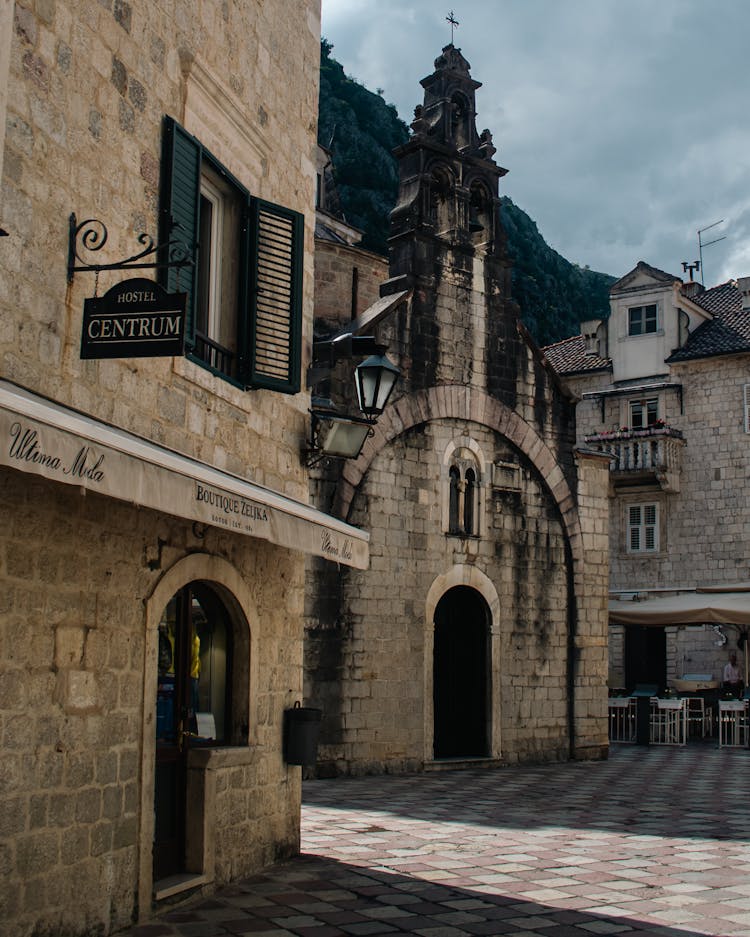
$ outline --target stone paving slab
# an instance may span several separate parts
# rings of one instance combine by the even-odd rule
[[[124,931],[121,937],[207,937],[229,935],[260,937],[375,937],[382,934],[409,934],[430,937],[507,934],[516,937],[595,937],[602,934],[641,937],[750,937],[750,751],[691,744],[683,748],[614,747],[607,762],[569,763],[303,782],[302,856],[165,913],[152,922]]]

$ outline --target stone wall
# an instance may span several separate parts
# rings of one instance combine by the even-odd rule
[[[369,251],[318,238],[315,243],[315,311],[316,327],[323,331],[336,332],[379,298],[379,287],[388,275],[388,264],[386,259]]]
[[[162,119],[168,113],[194,133],[253,194],[304,213],[306,253],[312,258],[319,42],[319,2],[286,0],[255,4],[173,1],[157,6],[59,0],[54,4],[16,4],[10,73],[1,224],[11,235],[4,240],[0,281],[7,305],[0,324],[1,375],[116,425],[298,497],[305,497],[306,477],[297,455],[305,432],[306,394],[291,398],[259,391],[242,392],[187,359],[80,361],[79,354],[83,298],[94,295],[94,276],[79,273],[70,287],[65,280],[69,213],[103,220],[110,235],[106,246],[92,261],[115,262],[138,251],[137,235],[144,231],[156,238]],[[309,343],[312,313],[313,270],[311,261],[304,269],[305,345]],[[103,272],[98,281],[99,296],[124,277],[120,272]]]
[[[750,579],[750,562],[742,547],[746,519],[750,514],[750,497],[744,484],[750,470],[744,419],[744,385],[748,382],[747,361],[741,356],[706,359],[672,366],[671,380],[683,385],[682,409],[676,392],[665,395],[666,423],[683,432],[685,443],[682,452],[679,492],[640,491],[619,499],[620,507],[611,512],[612,588],[628,590],[636,581],[640,588],[672,587],[689,588],[708,583],[735,583]],[[656,500],[662,510],[660,551],[654,555],[635,557],[626,553],[623,504],[636,500]]]
[[[301,694],[303,555],[258,540],[196,525],[7,468],[0,471],[0,643],[3,649],[0,670],[0,811],[0,918],[7,937],[102,935],[151,913],[156,685],[159,618],[171,596],[190,581],[212,582],[226,599],[235,629],[244,628],[236,669],[245,679],[238,707],[249,714],[243,735],[230,748],[194,750],[189,763],[191,810],[186,867],[203,889],[252,872],[299,848],[300,769],[284,766],[281,748],[282,714]],[[109,231],[105,247],[87,261],[111,264],[139,251],[138,234],[157,236],[163,117],[169,114],[195,135],[252,194],[305,214],[303,369],[309,357],[312,320],[315,160],[320,24],[320,0],[131,3],[93,0],[15,3],[7,85],[0,97],[7,105],[0,224],[7,232],[0,254],[0,378],[140,437],[307,502],[307,475],[299,455],[306,433],[309,396],[242,390],[187,358],[80,360],[83,301],[133,274],[120,271],[66,275],[69,216],[100,219]]]
[[[137,915],[142,858],[143,796],[143,726],[153,733],[154,685],[143,676],[156,667],[154,643],[144,631],[144,599],[187,553],[208,578],[215,580],[219,560],[252,584],[252,604],[240,594],[258,676],[249,685],[253,718],[244,748],[227,749],[200,771],[212,784],[212,799],[202,805],[211,840],[203,844],[202,866],[208,879],[220,883],[250,873],[299,848],[299,770],[283,765],[280,748],[282,712],[299,694],[302,585],[298,558],[287,551],[211,529],[199,540],[187,524],[71,488],[51,484],[8,469],[1,472],[0,505],[8,522],[0,532],[1,599],[0,638],[4,651],[0,685],[3,756],[0,760],[0,845],[4,874],[0,905],[4,934],[73,934],[126,925]],[[284,582],[284,601],[280,601],[278,581]]]

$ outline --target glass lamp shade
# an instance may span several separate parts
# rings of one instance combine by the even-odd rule
[[[383,412],[397,380],[400,375],[400,371],[386,356],[377,354],[371,356],[356,367],[355,372],[355,379],[359,406],[361,411],[368,417],[377,417]]]
[[[313,415],[316,420],[315,441],[316,448],[325,456],[336,456],[344,458],[357,458],[371,430],[371,425],[367,422],[327,414]]]

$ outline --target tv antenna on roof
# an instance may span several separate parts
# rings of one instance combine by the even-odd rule
[[[703,248],[715,244],[722,240],[726,239],[726,235],[707,242],[702,242],[702,233],[713,228],[722,223],[723,223],[724,219],[718,221],[697,231],[699,251],[699,260],[701,272],[701,283],[704,284],[704,273],[703,256],[702,252]]]

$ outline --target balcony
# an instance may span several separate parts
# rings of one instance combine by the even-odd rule
[[[682,452],[685,441],[681,432],[666,425],[656,425],[644,429],[607,431],[587,435],[583,438],[588,446],[611,456],[610,470],[612,483],[617,487],[657,484],[666,492],[679,492]]]

